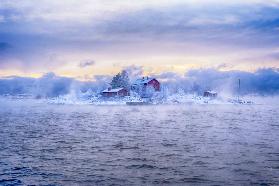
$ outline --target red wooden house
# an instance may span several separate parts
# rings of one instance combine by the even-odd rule
[[[146,95],[150,95],[150,92],[153,92],[160,91],[161,87],[160,82],[154,78],[144,77],[140,79],[138,79],[132,84],[131,89],[133,91],[137,92],[144,97],[149,97]]]
[[[129,95],[129,91],[127,89],[123,88],[117,88],[115,89],[109,88],[107,89],[103,91],[102,90],[102,95],[105,97],[113,97],[117,96],[122,97],[127,96]]]

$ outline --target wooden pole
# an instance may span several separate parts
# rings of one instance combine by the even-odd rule
[[[238,89],[238,100],[239,102],[240,92],[240,88],[241,82],[239,78],[238,80],[238,86],[239,84]]]

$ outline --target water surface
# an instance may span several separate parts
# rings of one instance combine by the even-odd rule
[[[137,106],[104,106],[82,105],[52,105],[44,103],[21,101],[17,100],[12,102],[2,101],[0,107],[0,185],[132,185],[254,185],[279,185],[279,106],[255,105],[193,105]]]

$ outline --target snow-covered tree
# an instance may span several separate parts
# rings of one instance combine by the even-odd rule
[[[125,88],[129,90],[130,88],[130,82],[128,74],[124,69],[121,73],[119,73],[113,77],[113,78],[110,84],[112,88]]]

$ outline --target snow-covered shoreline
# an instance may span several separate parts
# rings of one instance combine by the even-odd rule
[[[56,104],[61,105],[126,105],[127,102],[143,102],[147,103],[151,105],[174,105],[172,104],[201,105],[209,104],[212,105],[230,105],[243,104],[248,105],[255,104],[259,105],[260,104],[264,105],[266,104],[270,105],[279,103],[279,96],[269,96],[247,95],[242,97],[238,99],[238,97],[229,95],[227,96],[221,95],[214,99],[193,94],[189,94],[181,92],[171,94],[167,95],[158,94],[149,99],[144,99],[134,94],[130,96],[123,97],[105,98],[98,94],[86,93],[78,93],[72,92],[72,93],[51,98],[36,98],[31,95],[20,94],[22,95],[4,95],[0,96],[0,100],[7,100],[22,101],[31,100],[35,101],[39,103]]]
[[[0,96],[0,100],[4,100],[8,101],[10,100],[15,102],[34,101],[38,103],[54,104],[61,105],[126,105],[127,102],[131,103],[136,102],[142,102],[147,103],[150,105],[180,105],[178,104],[185,105],[231,105],[242,104],[246,105],[257,104],[278,104],[279,100],[277,96],[270,97],[256,96],[247,96],[240,99],[233,97],[219,97],[215,99],[212,99],[192,94],[183,94],[179,93],[163,97],[155,97],[148,99],[142,99],[136,96],[132,96],[113,98],[106,99],[99,95],[78,95],[70,94],[56,97],[52,98],[43,98],[37,99],[31,96],[26,95],[22,95],[12,96],[10,95]]]

